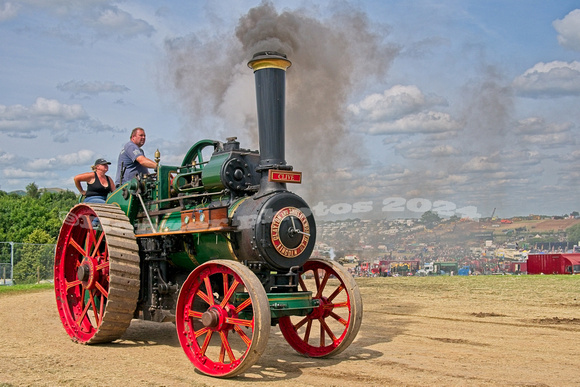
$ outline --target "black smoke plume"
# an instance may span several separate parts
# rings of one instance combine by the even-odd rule
[[[258,149],[255,98],[253,74],[245,65],[255,52],[267,50],[285,53],[293,63],[287,74],[286,119],[286,156],[288,164],[303,172],[305,194],[307,201],[318,201],[344,191],[345,187],[333,187],[332,182],[336,170],[353,169],[365,162],[363,146],[346,126],[346,106],[352,96],[371,82],[383,79],[399,51],[398,47],[385,41],[387,34],[384,26],[373,26],[364,12],[345,3],[341,3],[324,12],[313,7],[279,11],[271,2],[265,1],[240,18],[235,30],[223,32],[223,25],[191,35],[168,40],[166,44],[167,60],[165,70],[167,84],[171,86],[188,120],[183,136],[185,143],[192,143],[204,137],[222,140],[229,136],[237,136],[243,147]]]

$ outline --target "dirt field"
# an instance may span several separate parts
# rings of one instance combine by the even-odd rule
[[[580,291],[580,276],[495,276],[457,277],[380,278],[357,279],[363,295],[364,307],[363,323],[357,339],[345,352],[332,359],[309,359],[296,354],[286,343],[276,327],[270,336],[266,352],[248,373],[231,380],[214,379],[197,373],[182,351],[171,323],[159,324],[134,320],[122,339],[108,345],[86,346],[73,344],[60,324],[52,291],[15,294],[0,294],[0,385],[87,386],[269,386],[273,385],[312,386],[425,386],[429,385],[492,386],[563,386],[580,385]]]

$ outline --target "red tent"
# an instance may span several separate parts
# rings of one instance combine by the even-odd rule
[[[546,254],[528,254],[527,268],[528,274],[580,274],[580,253],[550,253]]]

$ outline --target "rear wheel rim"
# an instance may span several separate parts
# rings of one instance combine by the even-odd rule
[[[136,305],[139,287],[139,264],[138,249],[131,225],[122,211],[114,206],[104,204],[94,205],[79,204],[70,211],[61,228],[55,254],[54,277],[56,301],[60,318],[66,331],[73,340],[80,343],[109,342],[122,336],[131,321]]]

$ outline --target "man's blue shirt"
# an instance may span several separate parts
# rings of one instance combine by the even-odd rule
[[[130,180],[140,173],[146,174],[149,172],[147,167],[143,166],[138,162],[136,161],[137,157],[145,155],[143,150],[130,140],[129,142],[125,144],[120,153],[118,158],[116,179],[115,182],[117,186],[121,185]],[[121,182],[121,171],[124,169],[123,177]]]

